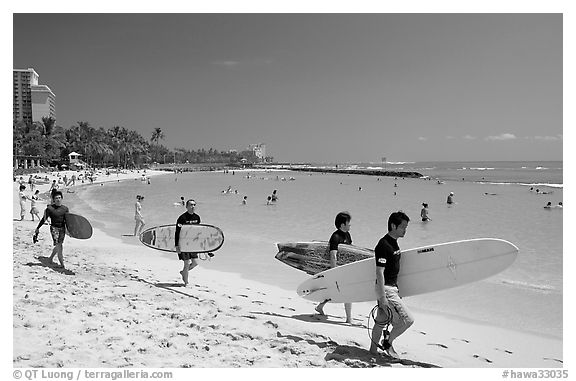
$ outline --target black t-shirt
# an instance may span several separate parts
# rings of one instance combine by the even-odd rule
[[[338,229],[334,232],[330,238],[329,243],[329,251],[336,250],[338,250],[338,245],[341,244],[352,244],[352,241],[351,236],[348,232],[344,232]]]
[[[67,207],[63,205],[57,206],[55,204],[47,205],[46,212],[46,217],[50,218],[51,222],[51,226],[58,228],[61,228],[65,226],[65,216],[69,211]]]
[[[377,267],[385,267],[384,271],[385,285],[393,286],[397,285],[397,279],[400,268],[401,253],[396,239],[393,238],[387,234],[379,241],[375,248],[375,258]]]
[[[187,212],[185,212],[178,218],[176,223],[175,238],[175,245],[177,246],[179,245],[179,241],[180,231],[183,225],[196,224],[200,224],[201,220],[200,221],[200,216],[195,213],[191,214]]]

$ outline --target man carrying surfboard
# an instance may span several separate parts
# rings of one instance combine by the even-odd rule
[[[393,346],[394,340],[407,330],[415,322],[413,317],[399,296],[397,281],[400,266],[401,252],[397,243],[397,239],[405,236],[409,218],[405,213],[400,211],[391,214],[388,220],[388,233],[380,240],[375,248],[376,272],[376,281],[375,290],[378,297],[378,310],[371,336],[370,353],[378,355],[378,347],[384,350],[390,357],[399,358]],[[382,344],[378,344],[382,335],[383,329],[387,323],[391,323],[393,327],[389,335],[385,334]]]
[[[57,255],[60,263],[60,268],[64,268],[63,246],[66,230],[66,220],[65,216],[69,211],[67,207],[62,204],[62,191],[55,190],[52,194],[52,204],[46,207],[44,214],[35,231],[35,238],[36,240],[40,229],[49,217],[51,221],[50,230],[53,239],[54,247],[52,253],[49,258],[49,262],[52,263],[54,256]]]
[[[186,201],[186,207],[187,211],[178,217],[176,224],[175,237],[175,248],[178,255],[179,259],[183,261],[183,269],[180,271],[185,287],[188,283],[188,277],[189,271],[196,267],[198,264],[197,262],[198,254],[191,252],[181,252],[180,247],[180,232],[183,225],[196,224],[200,224],[201,220],[199,215],[195,213],[196,202],[192,199]]]
[[[352,239],[349,232],[350,228],[351,216],[349,212],[339,212],[335,219],[335,225],[337,229],[330,238],[329,245],[330,267],[332,268],[337,267],[337,262],[338,244],[352,244]],[[352,315],[351,311],[352,305],[351,303],[344,303],[346,316],[346,323],[352,323]],[[330,300],[325,300],[316,306],[315,309],[320,315],[325,315],[323,309],[324,305]]]

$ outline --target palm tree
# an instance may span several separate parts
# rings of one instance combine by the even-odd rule
[[[161,128],[157,127],[156,127],[152,133],[151,142],[155,144],[158,144],[159,140],[164,140],[164,133],[163,133]]]

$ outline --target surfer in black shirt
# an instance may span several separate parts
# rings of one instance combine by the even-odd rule
[[[400,269],[401,252],[397,243],[397,239],[405,236],[406,231],[409,220],[408,216],[402,212],[395,212],[390,215],[388,222],[388,233],[380,240],[375,248],[376,274],[376,281],[375,290],[378,297],[378,310],[375,324],[372,331],[370,352],[378,355],[378,347],[383,348],[390,357],[399,358],[392,345],[394,340],[408,329],[414,323],[414,318],[404,304],[399,295],[397,280]],[[382,335],[383,328],[388,323],[392,323],[393,329],[385,335],[381,346],[378,344]]]
[[[196,202],[191,199],[186,202],[186,207],[187,211],[178,217],[176,224],[175,235],[175,246],[179,259],[183,261],[183,269],[180,271],[185,287],[188,283],[188,272],[198,265],[197,261],[198,255],[192,252],[181,252],[180,247],[180,232],[183,225],[196,224],[200,224],[201,220],[199,215],[195,213]]]
[[[46,207],[44,214],[35,231],[34,240],[36,242],[40,227],[42,227],[47,219],[50,218],[51,223],[50,230],[53,240],[54,246],[53,250],[49,258],[49,262],[52,263],[54,256],[58,256],[60,264],[59,268],[64,268],[63,246],[66,230],[66,219],[65,215],[69,212],[68,208],[62,204],[62,200],[63,196],[61,191],[56,190],[52,192],[52,204]]]
[[[329,245],[330,267],[332,268],[337,267],[337,262],[338,244],[352,244],[352,239],[349,232],[350,228],[351,216],[349,212],[339,212],[335,219],[335,225],[337,229],[330,238]],[[346,322],[352,324],[352,316],[351,311],[352,303],[344,303],[346,315]],[[324,305],[330,300],[325,300],[314,308],[321,315],[325,315],[323,309]]]

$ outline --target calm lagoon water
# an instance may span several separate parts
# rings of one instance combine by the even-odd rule
[[[548,200],[554,205],[563,200],[561,162],[546,166],[522,165],[493,169],[474,169],[458,164],[449,168],[424,164],[419,167],[419,173],[446,180],[442,185],[433,180],[365,176],[278,171],[270,172],[249,172],[202,172],[164,175],[151,178],[151,184],[137,180],[82,187],[66,201],[74,210],[92,220],[96,227],[115,237],[133,233],[135,194],[144,194],[143,211],[148,227],[173,223],[185,208],[173,205],[182,197],[196,199],[202,222],[219,226],[225,232],[225,243],[211,262],[205,261],[200,265],[217,270],[238,273],[247,278],[293,290],[308,276],[275,260],[276,242],[287,241],[326,240],[335,229],[333,221],[338,211],[349,210],[353,216],[351,232],[354,244],[372,249],[386,231],[387,217],[392,211],[403,210],[411,219],[406,237],[398,241],[402,249],[431,244],[473,238],[491,237],[505,239],[520,247],[518,259],[509,269],[489,279],[455,289],[407,298],[406,302],[413,308],[562,338],[562,225],[563,209],[543,209]],[[423,223],[419,218],[422,201],[428,203],[431,222]],[[266,198],[274,190],[278,190],[279,200],[275,205],[266,205]],[[449,206],[445,203],[448,192],[454,192],[457,205]],[[530,184],[538,184],[541,191],[554,192],[544,195],[529,191]],[[157,255],[174,256],[175,276],[180,265],[175,255],[158,251]],[[140,245],[134,237],[123,237],[126,243]],[[229,186],[239,194],[222,194]],[[242,197],[247,195],[248,205],[242,205]],[[493,168],[481,163],[483,168]]]

